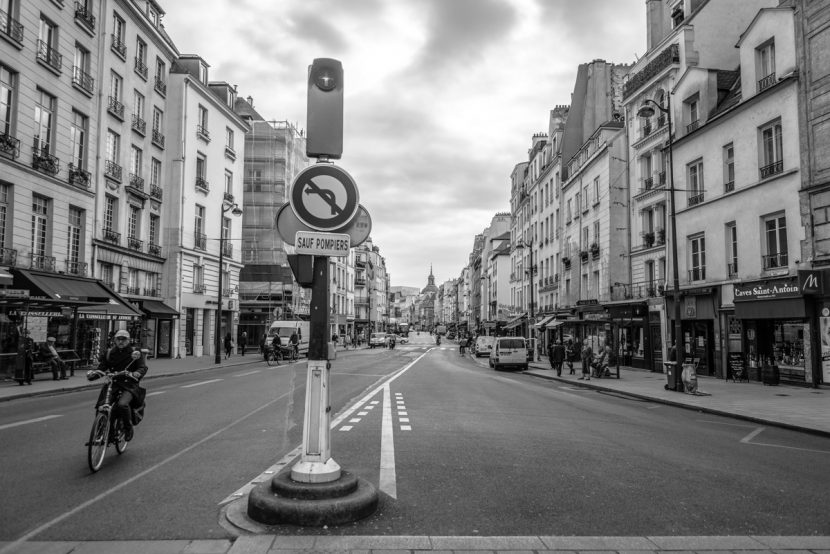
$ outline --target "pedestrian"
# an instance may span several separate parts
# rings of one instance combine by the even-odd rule
[[[593,360],[593,351],[588,341],[585,341],[584,345],[581,352],[582,372],[581,377],[577,380],[590,380],[591,363]]]
[[[568,339],[567,343],[565,345],[565,357],[569,370],[569,375],[574,375],[575,373],[574,367],[575,353],[574,345],[572,340]]]
[[[224,344],[225,356],[226,360],[230,356],[232,348],[232,338],[230,332],[227,332],[224,338]]]
[[[547,350],[547,354],[551,368],[551,369],[555,369],[554,358],[554,343],[555,342],[551,341],[548,343]]]
[[[551,354],[550,356],[553,369],[555,369],[558,377],[561,377],[563,364],[565,360],[566,356],[566,351],[565,347],[559,339],[551,349]]]
[[[298,334],[295,329],[292,333],[289,338],[289,344],[293,351],[296,358],[299,358],[299,338]]]
[[[259,346],[261,355],[264,355],[265,353],[267,342],[267,336],[264,332],[260,340]]]
[[[344,340],[344,346],[347,351],[350,346],[351,346],[352,342],[351,335],[347,334],[346,333]]]
[[[33,344],[27,329],[23,328],[22,324],[17,327],[16,336],[14,339],[17,343],[18,354],[15,363],[14,378],[18,381],[19,385],[32,385],[33,373]]]
[[[332,335],[332,341],[336,349],[338,342],[339,337],[338,336],[336,332]]]
[[[40,358],[43,360],[48,362],[53,376],[53,380],[67,380],[66,371],[66,366],[55,349],[56,339],[50,335],[40,349]]]
[[[239,339],[239,347],[241,355],[244,357],[247,344],[247,332],[243,331]]]

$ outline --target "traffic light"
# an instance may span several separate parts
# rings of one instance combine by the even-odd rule
[[[306,152],[308,156],[317,158],[324,157],[338,159],[342,156],[343,142],[343,71],[341,61],[328,58],[316,58],[309,68],[307,108],[307,131]]]

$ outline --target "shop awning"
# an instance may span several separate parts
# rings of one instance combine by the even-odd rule
[[[522,324],[523,320],[527,317],[527,313],[521,315],[510,320],[505,324],[504,329],[511,329],[516,327]]]
[[[18,288],[28,288],[32,297],[44,297],[57,302],[66,303],[85,304],[79,306],[78,313],[86,317],[109,319],[127,319],[141,316],[140,312],[132,307],[129,303],[114,291],[97,280],[77,276],[18,269],[14,271],[14,285]]]
[[[164,319],[177,319],[180,315],[178,311],[161,301],[149,300],[142,300],[139,308],[147,315],[153,317]]]
[[[564,324],[564,320],[556,320],[554,316],[551,321],[548,321],[545,325],[544,329],[550,329],[555,328],[563,324]]]
[[[546,324],[550,321],[555,318],[555,315],[549,315],[551,316],[546,316],[541,319],[541,320],[534,324],[534,326],[540,328],[544,328]]]
[[[0,285],[4,285],[9,286],[13,284],[13,277],[8,271],[0,269]]]
[[[802,319],[806,317],[805,301],[803,297],[772,300],[740,301],[734,303],[735,309],[735,318],[740,319]]]

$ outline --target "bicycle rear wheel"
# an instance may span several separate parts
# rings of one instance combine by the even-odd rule
[[[109,414],[102,412],[97,412],[93,424],[90,434],[88,445],[88,465],[92,472],[98,471],[102,465],[107,446],[107,442],[109,426]]]

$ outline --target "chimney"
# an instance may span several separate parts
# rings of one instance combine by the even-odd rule
[[[250,95],[246,97],[247,102],[248,102],[252,109],[253,107],[253,99]]]

